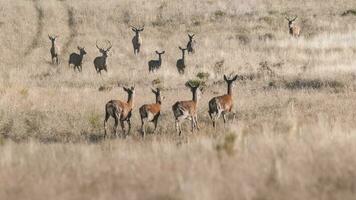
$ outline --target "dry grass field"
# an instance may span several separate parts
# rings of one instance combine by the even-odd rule
[[[199,200],[222,199],[271,200],[328,199],[355,199],[356,189],[356,0],[294,0],[204,0],[200,1],[182,0],[116,0],[0,0],[0,199],[106,199]],[[133,128],[128,138],[104,138],[103,122],[106,102],[112,99],[126,99],[127,95],[118,85],[127,86],[136,85],[135,105],[132,118]],[[182,137],[175,132],[171,106],[178,100],[190,100],[192,95],[185,84],[189,80],[198,81],[206,86],[198,105],[201,130],[190,133],[190,121],[184,123]],[[238,117],[224,125],[221,118],[215,130],[208,115],[208,100],[227,91],[222,74],[237,74],[245,78],[238,81],[233,89],[234,107]],[[147,137],[143,140],[139,134],[140,120],[138,109],[141,105],[155,100],[150,87],[160,87],[165,98],[157,132],[152,135],[153,125],[149,125]],[[108,57],[108,72],[97,75],[92,61],[99,53],[94,44],[109,39],[113,45]],[[185,75],[179,75],[175,63],[182,56],[178,46],[185,46],[188,39],[187,33],[195,33],[196,52],[186,56],[187,69]],[[84,58],[83,71],[79,73],[68,67],[69,54],[77,51],[77,46],[85,47],[87,54]],[[145,26],[142,36],[143,42],[140,55],[134,56],[131,41],[134,34],[129,25]],[[51,46],[48,34],[59,36],[57,42],[60,47],[60,65],[52,65],[49,50]],[[297,23],[302,29],[300,38],[291,38],[285,16],[298,16]],[[157,57],[156,50],[165,52],[161,69],[156,73],[149,73],[147,62]],[[114,126],[111,118],[109,127]]]

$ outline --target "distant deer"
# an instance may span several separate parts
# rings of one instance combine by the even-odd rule
[[[158,122],[158,119],[160,115],[162,99],[161,96],[161,92],[159,88],[155,89],[157,90],[152,89],[152,91],[155,95],[156,99],[156,103],[152,104],[146,104],[140,107],[139,111],[141,119],[141,124],[142,122],[141,129],[142,137],[145,137],[145,130],[144,126],[145,122],[153,122],[155,127],[154,129],[154,133],[156,131]]]
[[[195,86],[191,85],[189,81],[188,83],[188,87],[189,86],[192,93],[192,100],[186,101],[177,101],[172,107],[173,115],[174,113],[176,130],[181,136],[181,124],[184,119],[190,119],[191,121],[191,129],[193,133],[195,127],[198,131],[199,129],[197,117],[197,111],[198,101],[200,97],[201,90],[199,86],[199,84]]]
[[[186,67],[185,62],[185,50],[186,52],[187,48],[184,49],[179,46],[180,51],[181,49],[182,54],[182,58],[177,60],[176,65],[177,68],[179,73],[181,74],[185,74],[184,73]]]
[[[133,37],[132,42],[134,50],[134,54],[136,55],[140,52],[140,48],[142,44],[142,39],[140,35],[140,31],[141,33],[144,29],[144,25],[142,28],[138,28],[133,26],[130,27],[132,27],[132,31],[136,32],[135,33],[135,36]]]
[[[195,40],[194,42],[193,38],[195,35],[196,34],[189,35],[191,34],[188,34],[189,40],[187,44],[187,47],[186,47],[188,51],[188,55],[189,53],[193,53],[194,55],[195,49],[194,51],[194,46]]]
[[[50,50],[51,57],[52,63],[53,64],[57,64],[58,66],[59,62],[59,48],[56,44],[56,38],[57,40],[58,36],[52,36],[48,35],[49,39],[50,39],[52,44]]]
[[[149,68],[149,72],[153,72],[158,70],[161,66],[162,62],[162,54],[163,54],[166,52],[164,51],[161,52],[155,51],[159,58],[157,59],[159,60],[150,60],[148,63]]]
[[[77,69],[80,73],[82,70],[82,64],[83,58],[86,53],[85,49],[83,48],[85,47],[79,47],[78,45],[79,54],[75,53],[70,54],[69,61],[69,66],[73,65],[74,67],[74,71],[77,67]]]
[[[107,72],[107,64],[106,62],[108,55],[109,50],[112,48],[112,45],[110,41],[107,41],[108,45],[108,47],[104,48],[99,47],[96,41],[96,46],[101,54],[103,55],[101,56],[99,56],[94,59],[94,64],[96,71],[96,72],[101,74],[101,71],[104,70]]]
[[[294,22],[297,18],[297,15],[295,18],[291,19],[290,19],[287,17],[285,17],[288,22],[289,30],[290,35],[294,37],[299,37],[301,29],[299,26],[294,24]]]
[[[106,124],[109,118],[113,117],[115,121],[114,130],[115,128],[115,135],[118,136],[118,123],[120,122],[121,127],[123,131],[124,137],[125,135],[125,127],[124,122],[126,121],[128,125],[128,129],[127,136],[130,132],[131,128],[131,119],[132,111],[134,104],[135,87],[134,86],[130,88],[123,87],[124,91],[128,93],[128,99],[126,102],[118,100],[112,100],[107,103],[106,102],[105,111],[106,111],[104,123],[104,128],[105,132],[104,136],[106,137],[107,133],[107,129]]]
[[[230,112],[232,111],[233,103],[232,91],[233,83],[237,80],[238,76],[239,75],[236,75],[232,78],[227,78],[224,74],[224,79],[227,84],[227,94],[220,96],[215,97],[210,100],[209,103],[209,115],[213,123],[214,128],[216,124],[216,120],[220,117],[221,114],[223,117],[224,123],[226,123],[226,118],[225,114]]]

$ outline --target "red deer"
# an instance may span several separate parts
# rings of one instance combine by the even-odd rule
[[[114,130],[115,128],[115,135],[118,136],[118,123],[120,122],[121,127],[123,131],[124,137],[125,135],[125,127],[124,122],[126,121],[128,125],[128,129],[127,136],[130,132],[131,128],[131,120],[132,110],[134,106],[135,87],[134,86],[130,88],[123,87],[124,91],[128,93],[128,99],[126,102],[118,100],[112,100],[106,103],[105,110],[106,111],[104,123],[104,128],[105,132],[104,136],[106,137],[107,133],[107,129],[106,124],[109,118],[113,117],[115,121]]]
[[[189,53],[193,53],[193,55],[195,51],[194,48],[195,40],[194,42],[193,38],[195,35],[196,34],[189,35],[191,34],[188,34],[189,40],[187,44],[187,47],[186,47],[188,51],[188,55]]]
[[[139,111],[141,119],[141,124],[142,122],[141,129],[142,137],[144,138],[146,133],[145,130],[144,126],[145,122],[153,122],[155,127],[154,129],[154,133],[156,131],[158,122],[158,119],[160,115],[162,99],[161,96],[161,92],[159,88],[155,89],[157,90],[152,89],[152,91],[155,95],[156,99],[156,103],[152,104],[146,104],[140,107]]]
[[[295,37],[299,37],[301,29],[299,26],[294,24],[294,22],[297,18],[297,15],[296,17],[292,19],[288,19],[290,18],[285,17],[288,22],[289,32],[291,36]]]
[[[185,51],[187,50],[186,48],[184,49],[179,46],[180,51],[181,49],[182,54],[182,58],[177,60],[176,65],[177,68],[179,73],[181,74],[185,74],[184,73],[186,67],[185,62]]]
[[[53,64],[57,64],[58,66],[59,62],[59,48],[56,44],[56,38],[57,40],[58,36],[52,36],[48,35],[48,36],[51,41],[51,45],[52,43],[50,50],[51,57],[52,63]]]
[[[181,136],[181,124],[184,119],[190,119],[191,121],[191,129],[193,133],[195,127],[198,131],[199,129],[197,117],[197,111],[198,101],[200,97],[201,89],[199,86],[199,84],[195,86],[194,86],[189,82],[188,81],[188,85],[192,93],[192,100],[184,101],[178,101],[172,106],[172,110],[175,118],[175,122],[176,130]]]
[[[213,123],[213,127],[217,126],[216,125],[216,121],[220,116],[221,114],[223,117],[224,123],[226,123],[226,113],[230,113],[232,111],[233,103],[232,91],[233,83],[237,80],[238,76],[239,75],[236,75],[232,78],[227,78],[224,74],[224,79],[227,84],[227,94],[220,96],[215,97],[210,100],[209,103],[209,115]]]
[[[84,50],[84,46],[83,48],[78,46],[79,47],[77,47],[80,52],[79,54],[75,53],[70,54],[69,61],[69,66],[73,65],[74,67],[74,71],[77,67],[77,69],[80,73],[82,70],[82,64],[83,58],[86,53],[85,48]]]
[[[104,70],[107,72],[107,62],[106,62],[108,55],[108,53],[112,47],[112,45],[110,41],[108,40],[107,39],[108,47],[104,48],[98,46],[97,42],[96,41],[96,46],[101,54],[103,55],[101,56],[99,56],[94,59],[94,64],[96,71],[96,72],[101,74],[101,71]]]
[[[158,56],[159,56],[158,60],[150,60],[148,63],[149,68],[149,72],[154,72],[158,70],[161,66],[162,62],[162,57],[161,57],[163,53],[164,55],[165,51],[160,52],[156,51],[155,51]]]
[[[142,44],[142,39],[140,35],[140,31],[141,33],[144,29],[144,25],[142,28],[138,28],[133,26],[130,27],[132,27],[132,31],[136,32],[135,33],[135,36],[133,37],[132,42],[134,50],[134,54],[136,55],[140,52],[140,48]]]

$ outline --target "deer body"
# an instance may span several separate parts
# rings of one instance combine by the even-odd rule
[[[161,53],[157,51],[156,50],[156,54],[159,56],[158,60],[150,60],[148,63],[149,68],[149,72],[154,72],[158,70],[161,66],[162,62],[162,54],[166,53],[164,52],[166,51],[162,51]]]
[[[135,33],[135,35],[132,40],[132,41],[134,52],[135,56],[136,55],[140,52],[140,48],[142,44],[142,39],[140,35],[140,31],[141,33],[144,29],[144,27],[140,28],[137,28],[132,26],[132,31],[136,32]]]
[[[178,71],[180,74],[184,74],[185,68],[186,68],[185,61],[185,50],[186,52],[187,48],[184,49],[180,47],[179,48],[182,52],[182,58],[177,60],[176,66]]]
[[[231,112],[232,110],[233,105],[232,90],[232,83],[236,81],[238,77],[237,74],[234,78],[230,79],[228,79],[224,74],[224,79],[226,82],[228,87],[227,94],[220,96],[215,97],[210,100],[209,103],[209,115],[213,122],[213,126],[214,128],[216,124],[216,120],[220,117],[221,114],[223,117],[224,123],[226,123],[226,118],[225,114]]]
[[[75,71],[76,67],[78,71],[82,71],[82,64],[83,58],[86,53],[85,49],[78,46],[79,47],[77,47],[80,52],[79,54],[75,53],[70,54],[69,61],[69,66],[73,65]]]
[[[101,71],[104,70],[107,72],[107,62],[108,53],[110,50],[112,46],[110,42],[111,41],[108,41],[109,45],[110,46],[105,49],[100,47],[96,44],[96,46],[98,49],[101,54],[102,52],[102,56],[99,56],[95,58],[93,63],[94,63],[95,68],[96,72],[101,74]]]
[[[48,36],[51,41],[51,45],[50,52],[51,56],[52,64],[57,64],[58,66],[59,62],[59,48],[56,44],[56,40],[58,36],[52,36],[48,35]]]
[[[152,90],[156,97],[156,103],[152,104],[146,104],[140,107],[139,111],[141,119],[141,129],[142,137],[145,137],[145,131],[144,126],[145,122],[153,122],[155,126],[154,131],[155,132],[157,128],[158,121],[159,115],[160,117],[161,105],[161,96],[159,88],[155,89],[157,90]]]
[[[297,25],[295,25],[294,21],[298,18],[296,17],[292,19],[290,19],[286,17],[287,22],[288,20],[289,34],[294,37],[299,37],[300,35],[301,28]]]
[[[172,106],[172,110],[175,118],[175,122],[176,130],[181,136],[181,124],[184,119],[188,119],[191,120],[191,129],[193,133],[195,127],[198,131],[199,129],[197,117],[197,107],[199,96],[200,88],[199,90],[199,85],[197,86],[193,86],[189,84],[192,94],[193,95],[192,100],[184,101],[178,101]]]
[[[107,134],[107,129],[106,124],[109,118],[113,117],[115,121],[114,130],[115,128],[115,135],[118,136],[118,124],[120,121],[120,124],[124,134],[125,134],[125,127],[124,122],[126,121],[128,125],[128,133],[126,134],[129,134],[131,129],[131,119],[132,111],[134,104],[134,99],[135,89],[134,87],[128,88],[123,87],[124,91],[128,93],[128,99],[126,102],[118,100],[112,100],[108,102],[107,103],[105,107],[106,115],[105,113],[104,128],[105,132],[104,136],[108,135]]]
[[[193,35],[188,34],[189,40],[187,44],[186,50],[187,48],[188,52],[188,55],[190,53],[194,53],[195,52],[194,48],[194,44],[193,37],[196,35],[192,34]]]

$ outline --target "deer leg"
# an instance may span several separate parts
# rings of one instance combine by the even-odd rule
[[[110,116],[108,113],[106,113],[104,123],[104,139],[107,135],[107,129],[106,124]]]
[[[131,120],[129,119],[127,120],[128,126],[128,131],[127,135],[129,135],[131,130]]]
[[[154,132],[153,130],[154,134],[157,128],[158,121],[158,117],[154,119]]]
[[[143,139],[145,136],[145,132],[144,125],[145,123],[143,118],[141,118],[141,134]]]
[[[191,118],[191,131],[194,132],[195,124],[195,120],[193,116]]]
[[[118,125],[119,121],[118,123],[119,119],[116,114],[114,118],[115,119],[115,123],[114,128],[115,133],[114,133],[117,138],[118,136]]]
[[[198,131],[199,129],[200,131],[200,128],[198,124],[198,118],[196,114],[194,118],[195,118],[195,125]]]
[[[120,123],[124,136],[126,131],[125,128],[124,121],[121,121],[120,119]]]
[[[224,112],[222,112],[222,115],[224,123],[225,124],[227,120],[226,119],[226,113]]]
[[[180,122],[177,118],[175,122],[176,127],[176,131],[179,135],[180,136],[181,135],[181,131]]]

